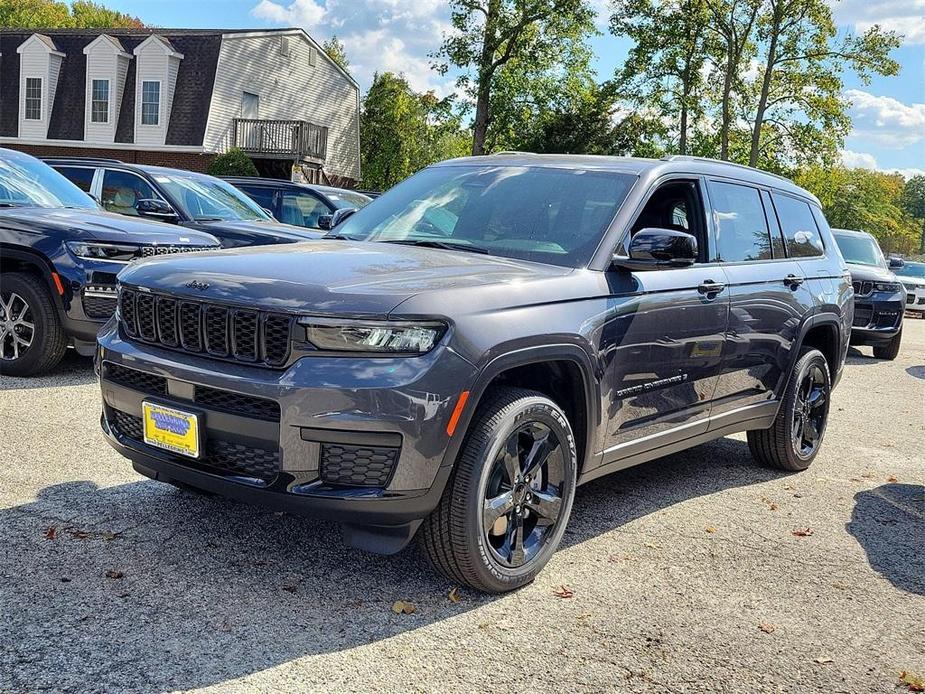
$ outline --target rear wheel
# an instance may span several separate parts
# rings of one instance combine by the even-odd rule
[[[874,346],[873,351],[875,357],[879,359],[890,360],[894,360],[898,355],[900,349],[902,334],[902,327],[900,331],[887,343],[883,345]]]
[[[0,373],[13,376],[30,376],[50,369],[57,365],[66,351],[67,341],[57,313],[47,290],[41,281],[34,275],[15,272],[3,275],[0,285]]]
[[[752,455],[759,462],[765,465],[791,471],[801,471],[807,469],[818,453],[825,433],[831,393],[831,385],[827,361],[821,352],[815,349],[805,348],[801,354],[794,369],[774,423],[769,429],[747,431],[747,438]]]
[[[499,593],[512,590],[531,582],[554,553],[564,532],[574,496],[577,467],[576,445],[570,426],[561,408],[543,395],[532,391],[505,387],[494,391],[477,414],[440,504],[424,523],[421,537],[424,548],[434,566],[452,580],[486,592]]]

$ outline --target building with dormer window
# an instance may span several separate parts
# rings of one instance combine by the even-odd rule
[[[311,182],[353,185],[360,179],[359,130],[359,87],[350,75],[327,57],[319,45],[302,29],[245,30],[93,29],[50,30],[0,29],[0,145],[40,156],[94,156],[203,171],[216,155],[238,146],[251,157],[263,175],[286,177],[294,170]]]

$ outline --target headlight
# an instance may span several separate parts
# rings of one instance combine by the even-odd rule
[[[435,346],[446,331],[446,325],[438,322],[374,321],[354,321],[347,319],[334,319],[306,317],[298,321],[305,327],[307,340],[320,351],[398,354],[423,354],[429,351]]]
[[[900,283],[888,282],[874,282],[874,290],[881,292],[897,292],[902,290],[902,286]]]
[[[83,259],[104,260],[123,262],[129,262],[137,257],[140,246],[132,244],[125,244],[71,241],[66,243],[67,248],[76,256]]]

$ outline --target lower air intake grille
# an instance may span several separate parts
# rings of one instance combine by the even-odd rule
[[[400,448],[363,446],[324,443],[321,447],[321,479],[330,484],[348,486],[383,487],[387,485],[398,458]]]

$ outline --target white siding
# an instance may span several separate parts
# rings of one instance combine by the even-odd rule
[[[99,42],[87,53],[86,75],[85,140],[89,143],[109,144],[114,142],[129,61],[127,57],[110,44],[105,42]],[[110,103],[108,123],[93,123],[91,116],[92,84],[93,80],[109,80],[109,95]]]
[[[260,118],[271,120],[306,120],[329,128],[327,156],[324,168],[327,172],[356,179],[360,179],[358,88],[319,50],[315,66],[310,65],[311,42],[302,35],[288,35],[289,56],[280,53],[280,35],[236,37],[228,34],[223,39],[206,133],[203,144],[206,151],[222,152],[230,148],[233,134],[233,119],[240,116],[243,91],[259,94],[260,100]]]
[[[151,41],[140,50],[136,49],[135,122],[135,143],[143,145],[165,145],[180,58],[168,54],[162,45],[155,41]],[[158,125],[143,125],[141,120],[142,106],[142,88],[145,81],[160,81],[160,112]]]
[[[46,139],[61,63],[61,56],[50,53],[39,41],[33,41],[21,51],[20,58],[19,137],[26,139]],[[42,78],[42,101],[41,120],[25,120],[25,87],[27,78]]]

